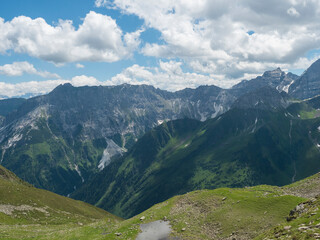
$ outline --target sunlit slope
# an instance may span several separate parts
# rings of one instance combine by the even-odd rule
[[[47,239],[47,234],[51,235],[51,231],[56,231],[60,229],[66,229],[74,227],[85,226],[102,219],[106,219],[111,222],[116,222],[121,220],[103,210],[82,202],[60,196],[51,192],[35,188],[19,179],[11,172],[0,166],[0,239],[29,239],[29,236],[38,239]]]

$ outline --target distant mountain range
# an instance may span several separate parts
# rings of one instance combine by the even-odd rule
[[[122,156],[127,156],[126,151],[136,147],[136,143],[144,134],[162,123],[180,119],[193,119],[191,126],[195,127],[195,132],[199,133],[198,127],[202,127],[206,124],[218,124],[218,115],[226,119],[226,123],[221,125],[222,130],[217,130],[213,138],[218,138],[220,142],[228,136],[232,139],[239,136],[224,131],[244,131],[243,127],[251,127],[256,126],[255,134],[274,115],[287,113],[283,109],[290,105],[292,97],[304,99],[315,96],[319,90],[315,84],[319,61],[317,61],[300,77],[290,73],[285,73],[278,69],[264,73],[261,77],[248,81],[244,81],[230,89],[224,89],[214,86],[202,86],[195,89],[187,89],[176,92],[167,92],[147,85],[135,86],[126,84],[112,87],[82,87],[76,88],[69,84],[59,86],[48,94],[28,99],[10,99],[0,101],[1,126],[0,124],[0,163],[17,174],[21,178],[38,187],[44,188],[67,196],[72,193],[100,171],[105,168],[115,159]],[[295,121],[288,117],[278,121],[288,128],[290,121]],[[253,184],[260,181],[252,181],[245,178],[237,185],[248,184]],[[264,113],[260,116],[256,114],[257,109],[272,112],[270,116]],[[249,119],[241,114],[247,111],[253,111]],[[289,176],[284,176],[284,180],[279,180],[280,185],[288,182]],[[311,107],[312,111],[307,111],[306,115],[318,110]],[[190,134],[189,124],[184,132]],[[311,144],[310,139],[306,138],[306,145]],[[289,94],[277,93],[283,90]],[[239,119],[239,125],[232,123]],[[297,89],[305,89],[302,94]],[[302,173],[297,179],[306,176]],[[181,120],[183,126],[187,120]],[[273,92],[270,88],[278,90]],[[217,184],[211,187],[221,186]],[[293,166],[289,164],[292,171]]]

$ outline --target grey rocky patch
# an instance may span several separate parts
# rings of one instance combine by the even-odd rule
[[[291,73],[286,73],[279,68],[276,69],[271,71],[266,71],[263,75],[251,80],[245,80],[236,85],[232,87],[232,90],[238,95],[242,95],[256,90],[260,88],[268,86],[273,88],[277,90],[279,92],[283,91],[287,93],[288,93],[290,85],[291,85],[300,77],[296,75]]]
[[[100,171],[110,164],[113,157],[121,156],[123,154],[124,150],[125,149],[120,148],[113,140],[109,139],[107,139],[107,148],[104,150],[103,155],[99,163],[98,167]]]
[[[170,240],[170,238],[169,236],[172,230],[169,222],[167,221],[156,221],[151,223],[141,224],[140,227],[142,232],[140,233],[136,239],[137,240]]]
[[[48,211],[44,208],[35,207],[28,205],[21,205],[17,206],[5,204],[0,204],[0,212],[1,212],[7,215],[12,216],[15,211],[23,213],[26,212],[33,211],[37,211],[43,213],[47,216],[49,216],[50,215]]]

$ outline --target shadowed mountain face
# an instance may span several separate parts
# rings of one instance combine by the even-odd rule
[[[283,91],[288,93],[289,86],[300,77],[296,75],[291,73],[286,73],[284,72],[279,68],[276,69],[271,71],[266,71],[263,75],[251,80],[245,80],[236,85],[232,87],[232,90],[241,95],[246,93],[251,92],[260,88],[268,86],[278,90],[279,92]]]
[[[287,108],[287,96],[267,87],[245,95],[238,99],[232,109],[217,118],[202,122],[187,119],[164,123],[146,134],[120,159],[112,163],[75,193],[73,197],[84,200],[124,217],[130,217],[157,203],[176,195],[199,189],[212,189],[222,187],[241,187],[261,184],[284,185],[311,175],[320,170],[319,158],[320,154],[319,150],[320,136],[318,129],[320,122],[318,118],[303,119],[299,117],[302,111],[314,111],[311,105],[307,108],[302,102],[300,107]]]
[[[245,94],[236,100],[235,102],[232,106],[232,108],[249,109],[259,109],[273,111],[277,111],[277,110],[285,108],[290,105],[289,96],[284,92],[279,93],[277,90],[268,86],[264,86],[266,87],[259,88],[259,89],[249,93]]]
[[[0,132],[1,157],[0,162],[25,180],[37,186],[65,195],[71,193],[85,181],[91,175],[104,168],[115,156],[119,156],[147,131],[166,120],[189,118],[203,120],[217,116],[229,109],[236,98],[227,91],[214,86],[199,87],[198,89],[187,89],[174,93],[160,90],[150,86],[138,86],[124,85],[112,87],[84,87],[76,88],[68,84],[57,87],[50,94],[25,100],[10,113],[3,117]]]
[[[319,59],[308,68],[299,79],[292,84],[289,89],[289,94],[294,97],[298,99],[306,99],[314,97],[318,95],[320,95],[320,59]]]

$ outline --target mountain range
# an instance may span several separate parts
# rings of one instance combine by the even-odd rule
[[[245,80],[229,89],[224,89],[214,86],[205,86],[173,92],[164,91],[147,85],[136,86],[125,84],[119,86],[75,87],[69,84],[61,85],[46,95],[24,99],[6,99],[0,101],[0,164],[7,168],[0,166],[0,238],[75,239],[140,239],[140,230],[158,224],[169,226],[169,235],[178,239],[291,239],[306,239],[320,236],[319,226],[319,195],[320,149],[320,78],[320,59],[300,76],[284,72],[278,68],[252,80]],[[96,207],[42,190],[34,187],[42,188],[92,204]]]
[[[175,139],[188,145],[189,141],[203,144],[203,152],[207,149],[210,142],[214,143],[214,154],[221,154],[232,164],[223,168],[222,174],[231,173],[241,165],[239,175],[245,172],[239,180],[219,180],[208,185],[200,180],[185,186],[177,192],[173,191],[166,195],[171,196],[177,193],[205,187],[214,188],[225,184],[229,186],[240,186],[260,183],[287,184],[294,175],[294,160],[286,160],[280,167],[286,166],[286,174],[282,173],[277,183],[263,177],[256,179],[257,172],[246,165],[263,156],[268,159],[274,156],[292,159],[286,151],[295,143],[302,148],[301,154],[312,159],[317,157],[316,136],[309,136],[307,131],[314,130],[313,119],[304,121],[288,110],[296,99],[307,99],[317,94],[316,76],[319,68],[320,60],[318,60],[300,77],[290,73],[285,73],[279,69],[266,72],[260,77],[242,82],[230,89],[224,89],[214,86],[202,86],[195,89],[187,89],[175,92],[168,92],[145,85],[135,86],[126,84],[106,87],[74,87],[69,84],[61,85],[48,94],[28,99],[10,99],[0,101],[1,124],[0,129],[0,163],[31,184],[66,196],[93,179],[122,161],[132,154],[133,149],[142,148],[140,155],[158,154],[159,148],[166,148],[168,143],[174,146],[170,141]],[[292,110],[303,116],[316,114],[318,109],[304,102]],[[141,143],[142,139],[147,137],[154,131],[163,132],[159,144],[157,137],[153,141],[158,144],[147,149]],[[311,164],[309,169],[297,174],[294,180],[299,179],[315,172],[318,167]],[[285,145],[289,138],[291,128],[291,136],[298,136],[302,132],[302,146],[295,142],[301,138],[293,139],[291,146]],[[277,144],[275,137],[286,143],[277,150],[272,150],[271,146]],[[229,155],[218,149],[229,145],[236,152],[229,151]],[[190,170],[186,169],[185,173],[191,182],[195,169]],[[208,171],[221,168],[221,164],[214,161]],[[246,157],[240,154],[245,147],[251,159],[241,160]],[[155,160],[150,158],[148,163],[142,162],[144,169]],[[100,196],[97,192],[95,197],[88,201],[94,203]],[[174,136],[176,129],[181,129],[181,135]],[[244,141],[255,146],[244,146]],[[172,124],[172,129],[167,129],[168,124]],[[151,130],[163,123],[157,130]],[[257,169],[264,168],[257,163]],[[262,139],[260,143],[252,139]],[[149,203],[158,202],[163,197]],[[278,170],[278,165],[271,166]],[[308,146],[311,152],[306,153]],[[197,148],[192,143],[191,148]],[[188,158],[193,158],[193,152]],[[169,153],[176,153],[171,149]],[[166,157],[171,158],[167,152]],[[172,123],[168,122],[181,119]],[[183,147],[178,144],[178,149]],[[199,140],[194,139],[197,135]]]

